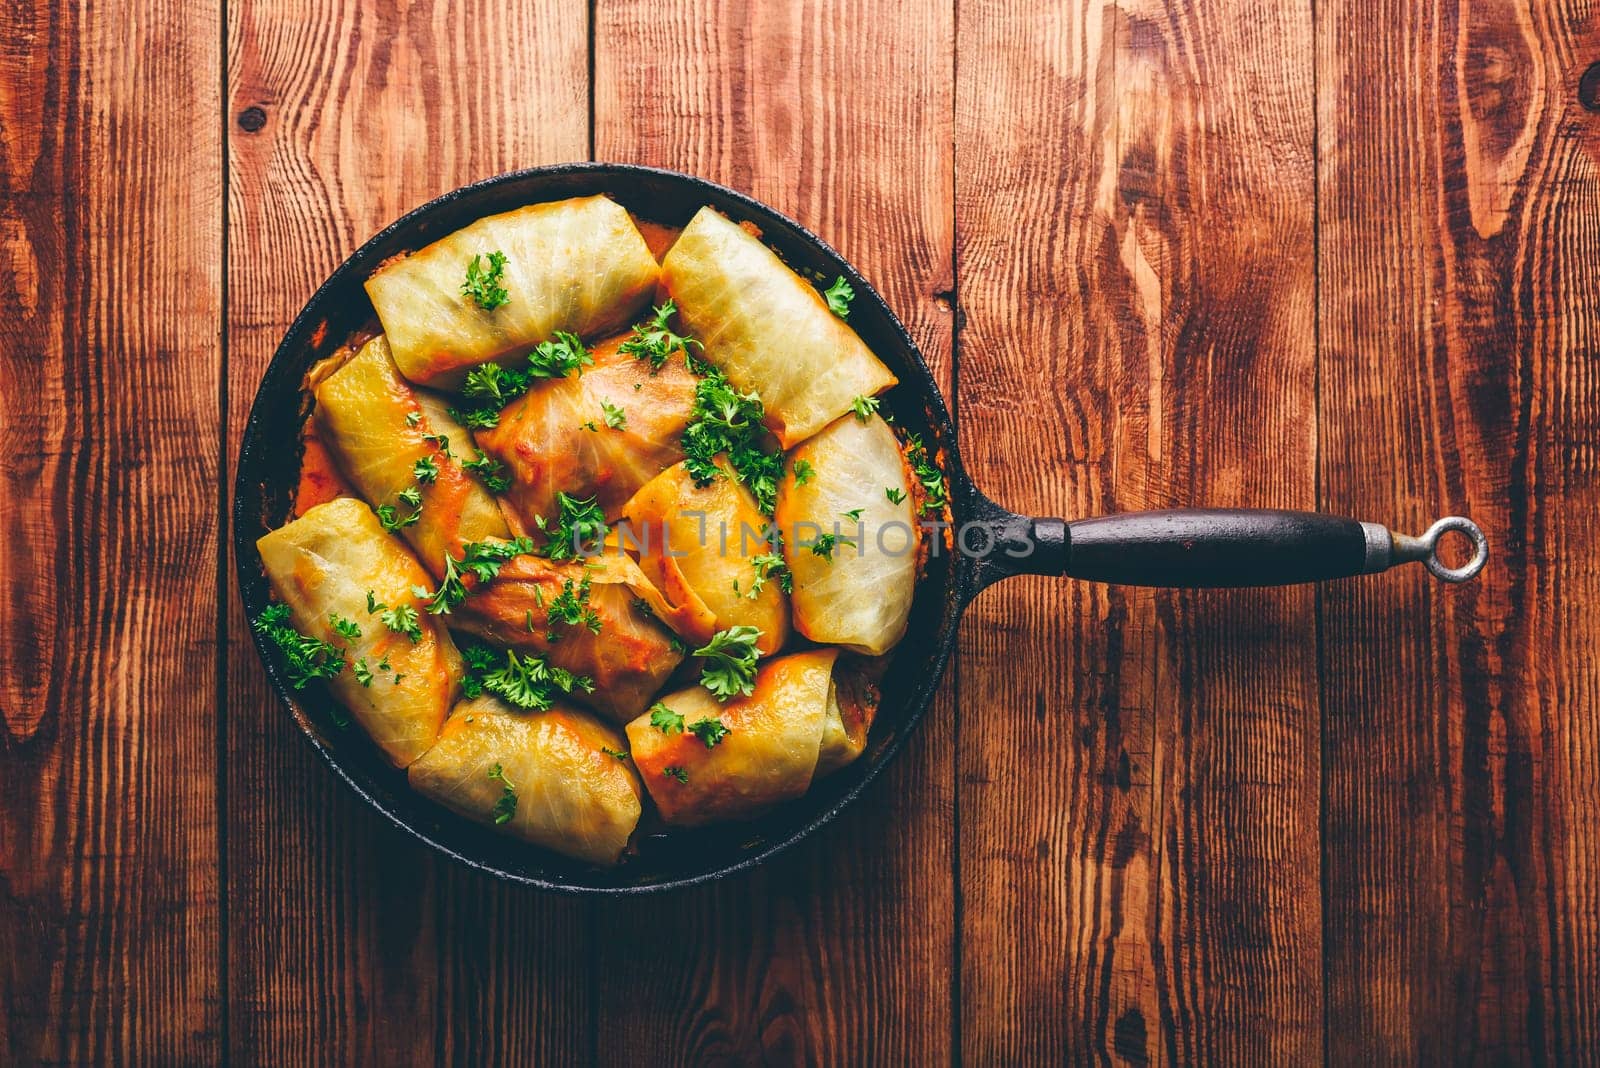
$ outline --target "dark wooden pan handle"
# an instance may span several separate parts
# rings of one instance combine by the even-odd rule
[[[1163,587],[1248,587],[1292,584],[1381,572],[1398,564],[1420,560],[1439,579],[1454,583],[1465,582],[1480,572],[1488,557],[1487,539],[1472,520],[1454,516],[1439,520],[1419,537],[1397,534],[1378,524],[1315,513],[1278,510],[1181,509],[1120,514],[1068,522],[1054,519],[1030,519],[1032,551],[1027,556],[1005,555],[990,560],[981,579],[984,584],[1010,573],[1060,574],[1107,583]],[[1449,531],[1461,532],[1473,545],[1473,556],[1459,567],[1447,567],[1437,556],[1438,541]],[[1001,543],[1014,548],[1023,544],[1013,538]]]

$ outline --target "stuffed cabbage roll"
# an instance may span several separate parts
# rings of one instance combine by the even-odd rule
[[[696,214],[662,262],[662,284],[677,304],[680,321],[704,344],[703,358],[720,369],[739,391],[760,393],[768,426],[786,449],[817,432],[835,418],[850,410],[854,397],[875,394],[895,384],[896,378],[844,321],[832,313],[817,290],[792,271],[754,235],[707,206]]]
[[[538,516],[555,517],[557,490],[578,498],[594,497],[610,519],[643,484],[682,458],[681,437],[692,411],[697,381],[679,358],[669,359],[653,374],[651,362],[619,351],[618,346],[630,335],[619,335],[592,348],[593,363],[579,376],[542,381],[502,410],[497,427],[477,432],[483,450],[507,466],[514,482],[506,497],[526,527]]]
[[[881,655],[897,643],[905,632],[915,587],[918,541],[909,476],[894,432],[876,414],[864,422],[851,415],[838,419],[790,454],[791,471],[806,463],[814,474],[802,484],[791,476],[781,483],[774,517],[786,537],[785,556],[792,578],[793,619],[796,629],[815,642],[841,645],[867,655]]]
[[[860,753],[869,716],[859,708],[841,709],[840,696],[853,700],[859,690],[835,685],[838,649],[816,650],[776,658],[760,666],[751,695],[721,703],[700,685],[663,697],[659,708],[630,722],[626,729],[635,765],[667,824],[682,826],[751,818],[776,803],[802,796],[815,778],[854,759]],[[721,725],[711,730],[695,726],[708,719]],[[847,723],[858,726],[859,745],[852,737]]]
[[[346,496],[320,505],[256,542],[265,572],[279,598],[290,608],[293,624],[300,633],[344,648],[345,666],[329,683],[332,691],[395,766],[406,767],[426,750],[438,734],[454,698],[462,666],[458,652],[438,619],[420,608],[412,587],[428,585],[429,577],[400,540],[386,533],[365,503]],[[383,612],[410,608],[415,614],[397,630],[384,622]],[[336,618],[347,631],[351,623],[359,632],[355,637],[334,628]]]
[[[723,476],[699,488],[683,463],[673,465],[642,488],[623,509],[631,539],[623,544],[639,550],[639,567],[668,605],[667,622],[694,646],[704,645],[716,631],[740,625],[754,626],[762,632],[756,647],[765,656],[783,647],[789,633],[789,607],[778,577],[783,562],[765,538],[768,523],[748,490],[719,457]]]
[[[460,703],[444,726],[436,743],[409,768],[408,777],[414,789],[464,816],[562,854],[600,865],[615,865],[639,821],[642,809],[640,784],[627,759],[620,733],[581,711],[560,704],[543,713],[518,712],[490,695]]]
[[[572,695],[621,724],[644,709],[684,657],[682,646],[649,608],[649,583],[629,556],[609,553],[589,561],[554,562],[538,556],[517,556],[502,565],[497,578],[468,597],[451,615],[452,625],[502,647],[541,655],[552,665],[593,680],[594,691]]]
[[[626,327],[655,290],[660,268],[625,209],[603,196],[591,196],[529,206],[479,220],[403,258],[388,261],[367,280],[366,289],[390,342],[400,371],[413,382],[457,386],[471,367],[488,361],[514,361],[559,330],[592,338]]]
[[[495,498],[462,464],[478,455],[470,434],[450,417],[443,398],[414,387],[400,375],[382,334],[366,343],[354,357],[336,356],[313,371],[316,405],[313,414],[320,436],[336,459],[341,471],[373,508],[403,535],[435,577],[442,577],[446,552],[459,557],[464,543],[511,536]]]

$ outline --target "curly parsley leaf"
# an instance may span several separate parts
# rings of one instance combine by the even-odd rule
[[[642,359],[648,359],[652,366],[652,373],[659,370],[674,352],[682,352],[691,369],[697,373],[696,365],[704,366],[690,353],[690,346],[703,347],[698,340],[676,333],[671,329],[670,320],[677,310],[675,303],[670,297],[665,303],[654,308],[651,319],[634,325],[632,336],[621,344],[618,351]]]
[[[492,812],[494,821],[497,826],[507,823],[514,817],[518,800],[515,786],[505,775],[501,764],[497,763],[488,771],[488,778],[501,784],[502,792],[495,804]]]
[[[575,372],[580,373],[583,366],[593,364],[593,357],[577,335],[559,331],[551,339],[538,344],[528,356],[529,374],[534,378],[563,378]]]
[[[603,416],[603,420],[607,427],[614,429],[622,429],[626,428],[627,416],[625,410],[602,400],[601,405]]]
[[[740,394],[719,371],[711,370],[697,385],[694,405],[682,441],[687,469],[698,486],[704,486],[722,475],[714,460],[724,452],[736,476],[750,490],[763,514],[771,515],[775,506],[778,483],[784,472],[784,460],[781,452],[769,452],[761,446],[765,436],[763,403],[757,393]]]
[[[663,734],[681,733],[684,729],[684,717],[663,703],[658,701],[650,707],[650,724]]]
[[[461,287],[461,293],[471,299],[481,310],[490,311],[509,303],[509,293],[502,285],[507,258],[502,251],[495,251],[488,254],[488,267],[484,269],[482,254],[474,255],[467,267],[465,280]]]
[[[886,499],[893,504],[898,504],[903,502],[906,498],[905,492],[897,488],[891,487],[885,487],[885,493]]]
[[[414,643],[420,641],[422,634],[419,615],[416,609],[409,605],[401,605],[394,608],[383,608],[379,614],[380,621],[392,632],[405,635]]]
[[[687,728],[703,742],[707,749],[713,748],[723,740],[731,731],[721,722],[720,718],[707,718],[695,722]]]
[[[873,414],[877,412],[881,403],[878,397],[858,395],[851,401],[851,406],[858,420],[863,423],[868,422]]]
[[[793,466],[793,477],[796,486],[803,486],[815,477],[815,469],[808,460],[802,459],[795,462]]]
[[[558,623],[569,627],[583,625],[597,636],[601,631],[601,619],[590,605],[591,581],[587,575],[577,584],[570,578],[566,579],[562,591],[548,603],[547,614],[550,627],[546,635],[548,641],[557,642],[561,635],[553,628]]]
[[[507,474],[505,465],[485,453],[482,449],[478,449],[476,460],[462,460],[462,467],[477,478],[486,489],[495,494],[504,494],[511,488],[511,481]]]
[[[681,767],[675,766],[670,766],[663,769],[663,775],[673,779],[682,784],[687,784],[688,780],[687,771]]]
[[[734,696],[747,696],[753,692],[756,667],[759,654],[755,646],[761,632],[754,626],[740,625],[716,632],[706,645],[693,651],[692,655],[705,658],[702,668],[701,682],[718,700],[725,701]]]
[[[345,650],[333,644],[301,633],[292,624],[290,607],[282,603],[269,605],[252,622],[253,629],[277,647],[282,656],[289,680],[296,690],[304,689],[314,678],[333,679],[345,668]],[[336,720],[341,727],[348,721]]]
[[[925,497],[920,510],[925,514],[942,512],[947,503],[947,491],[944,475],[931,460],[926,447],[918,434],[907,434],[907,457],[914,474],[923,488]]]
[[[492,581],[498,574],[502,563],[517,556],[531,553],[535,550],[531,538],[519,537],[509,541],[485,541],[464,544],[460,558],[445,554],[445,575],[436,592],[420,588],[413,591],[417,596],[428,600],[427,611],[431,614],[447,614],[464,601],[468,592],[463,579],[470,575],[481,585]]]
[[[440,472],[437,463],[430,455],[417,460],[413,465],[412,471],[415,479],[425,485],[435,482]]]
[[[841,319],[847,319],[852,301],[855,295],[853,288],[842,276],[838,276],[832,286],[823,292],[824,299],[830,311]]]
[[[598,505],[595,497],[576,498],[557,491],[558,516],[553,524],[542,516],[535,517],[535,523],[546,536],[548,541],[540,552],[551,560],[565,560],[589,554],[603,542],[609,532],[602,509]]]

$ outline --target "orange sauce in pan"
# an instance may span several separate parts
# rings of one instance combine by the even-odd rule
[[[356,496],[354,491],[338,471],[328,450],[317,435],[313,421],[307,419],[302,431],[303,448],[299,479],[295,496],[294,513],[296,517],[304,515],[309,509],[342,496]]]
[[[669,226],[632,216],[635,224],[658,263],[662,260],[681,232],[682,228]]]

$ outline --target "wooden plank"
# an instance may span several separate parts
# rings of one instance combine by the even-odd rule
[[[229,836],[231,1052],[237,1059],[270,1063],[432,1063],[436,1058],[550,1063],[561,1053],[580,1059],[589,1044],[586,907],[497,885],[437,859],[348,797],[314,756],[265,685],[235,599],[230,615],[227,742],[230,823],[242,831]],[[411,207],[460,184],[517,167],[582,158],[587,154],[587,9],[582,0],[521,0],[496,6],[494,17],[469,18],[445,1],[390,7],[344,0],[233,3],[229,17],[230,296],[228,329],[230,456],[258,381],[284,329],[317,284],[366,237]]]
[[[979,0],[959,7],[956,118],[960,410],[963,453],[978,483],[1011,508],[1070,517],[1170,505],[1312,507],[1315,476],[1312,29],[1309,5],[1247,0],[1203,4],[1083,0],[1051,9],[1009,0]],[[1313,591],[1167,593],[1029,579],[987,592],[969,614],[959,668],[963,693],[984,695],[960,720],[961,1051],[971,1063],[1199,1062],[1306,1063],[1321,1055],[1318,705]]]
[[[952,5],[934,0],[889,6],[818,0],[792,5],[606,2],[596,10],[595,147],[598,158],[672,166],[746,191],[813,228],[863,270],[906,323],[943,382],[949,374],[952,232],[950,133]],[[945,1059],[950,1042],[954,906],[951,875],[952,705],[950,686],[896,766],[850,814],[771,866],[722,885],[646,903],[605,904],[598,910],[599,1053],[602,1063],[634,1062],[643,1050],[653,1063],[753,1062],[928,1063]]]
[[[1600,348],[1599,126],[1575,101],[1580,78],[1600,42],[1592,4],[1527,2],[1410,4],[1325,0],[1319,6],[1323,505],[1417,532],[1443,513],[1471,514],[1489,533],[1494,557],[1471,586],[1445,589],[1417,570],[1376,582],[1330,586],[1324,604],[1327,811],[1325,848],[1328,1051],[1333,1063],[1579,1063],[1600,1050],[1600,785],[1593,770],[1600,747],[1600,572],[1593,553],[1600,527],[1596,355]]]
[[[221,1059],[216,798],[216,456],[222,211],[217,78],[220,33],[216,9],[162,1],[137,12],[116,6],[41,2],[0,8],[0,420],[7,461],[0,479],[0,570],[7,591],[0,617],[0,1063],[124,1062],[203,1063]]]

